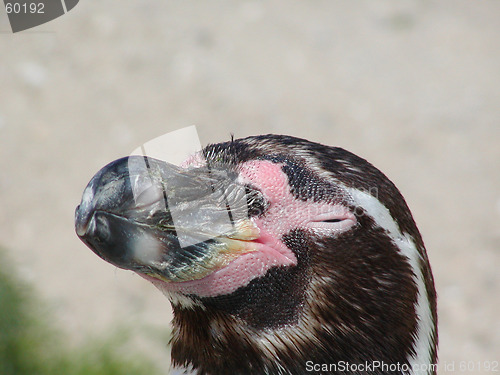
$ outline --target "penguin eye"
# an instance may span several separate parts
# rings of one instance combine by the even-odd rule
[[[357,223],[355,215],[345,208],[340,206],[326,206],[320,214],[314,215],[309,218],[308,226],[312,229],[324,232],[333,233],[337,233],[345,231],[349,229]]]
[[[245,189],[247,201],[248,215],[250,217],[258,217],[262,215],[266,209],[268,205],[264,197],[260,191],[250,186],[246,186]]]

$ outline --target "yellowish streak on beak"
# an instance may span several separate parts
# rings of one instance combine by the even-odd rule
[[[258,245],[252,241],[258,238],[260,234],[259,228],[250,220],[246,219],[235,224],[235,228],[234,232],[224,237],[217,237],[216,244],[212,245],[217,248],[209,261],[203,264],[192,264],[190,272],[192,274],[190,279],[200,279],[226,266],[234,260],[241,256],[258,250]],[[149,272],[148,275],[162,281],[171,282],[163,276]]]
[[[170,282],[169,280],[162,276],[154,273],[146,273],[146,275],[147,275],[154,278],[159,280],[162,281],[166,282]]]
[[[233,239],[239,240],[248,241],[254,240],[258,238],[260,234],[259,229],[251,220],[247,219],[239,222],[235,225],[236,229],[234,233],[228,236],[228,238]]]

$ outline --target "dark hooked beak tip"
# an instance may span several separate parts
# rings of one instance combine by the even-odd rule
[[[87,231],[88,227],[94,211],[94,206],[93,202],[94,196],[94,190],[92,184],[93,179],[86,188],[83,193],[81,203],[76,207],[75,214],[75,228],[76,232],[79,237],[83,237]]]
[[[175,247],[176,239],[173,231],[162,232],[157,223],[150,218],[154,215],[164,217],[168,216],[168,210],[166,205],[156,199],[158,195],[158,175],[162,166],[167,173],[175,168],[150,160],[156,169],[150,170],[144,158],[135,156],[115,160],[104,167],[92,178],[82,194],[81,203],[75,208],[75,231],[79,238],[95,253],[103,259],[116,266],[127,269],[134,269],[143,262],[145,267],[156,262],[163,262],[163,246],[167,244],[171,247]]]
[[[92,212],[91,210],[87,209],[81,204],[77,206],[75,213],[75,230],[78,236],[82,237],[86,234],[89,224],[91,218]]]
[[[81,237],[85,235],[87,227],[87,221],[83,219],[82,210],[80,209],[81,205],[78,205],[75,212],[75,230],[78,236]]]
[[[120,179],[120,175],[127,179],[129,173],[128,168],[128,162],[129,158],[122,158],[108,164],[99,171],[90,181],[82,194],[81,203],[76,207],[75,214],[75,229],[78,236],[82,238],[87,233],[93,217],[96,210],[112,210],[113,208],[109,203],[115,199],[119,201],[119,197],[124,195],[125,188],[126,184]],[[107,186],[114,186],[114,189],[109,189],[109,191],[101,191]]]

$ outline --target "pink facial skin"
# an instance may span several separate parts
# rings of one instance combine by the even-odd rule
[[[226,266],[199,280],[175,283],[169,283],[147,276],[143,276],[160,289],[169,292],[180,292],[184,294],[193,294],[203,297],[210,297],[232,293],[239,288],[247,285],[251,280],[264,275],[271,267],[280,266],[293,266],[297,264],[296,255],[281,241],[284,235],[295,229],[302,229],[315,232],[320,235],[332,236],[347,230],[356,224],[356,217],[344,205],[299,200],[292,195],[289,188],[288,177],[282,170],[283,165],[263,160],[255,160],[241,164],[239,182],[256,187],[261,191],[269,204],[267,211],[262,217],[251,218],[260,230],[259,238],[251,242],[256,251],[244,254],[234,260]]]

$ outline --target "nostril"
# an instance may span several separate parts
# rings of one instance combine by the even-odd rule
[[[153,205],[153,204],[163,200],[164,199],[164,191],[159,187],[151,183],[150,185],[145,187],[139,193],[135,194],[134,198],[136,205],[135,209],[138,209]]]

